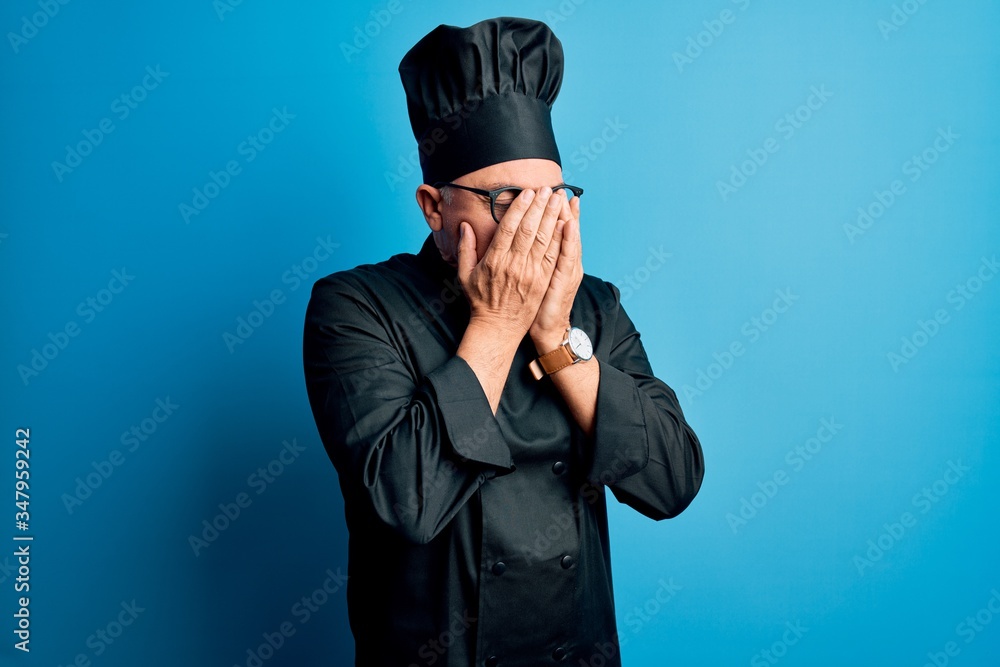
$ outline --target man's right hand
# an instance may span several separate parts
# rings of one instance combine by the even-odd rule
[[[483,327],[517,343],[524,337],[532,323],[547,289],[559,256],[564,220],[559,219],[566,199],[546,186],[536,193],[530,189],[522,191],[503,217],[491,242],[481,261],[477,261],[476,240],[472,226],[461,221],[458,259],[458,276],[470,305],[470,327]]]
[[[523,190],[504,216],[482,260],[478,261],[474,231],[469,223],[461,221],[458,260],[458,276],[470,306],[470,320],[457,352],[469,365],[481,383],[493,413],[497,412],[500,400],[516,351],[535,318],[559,257],[564,219],[560,221],[560,213],[569,207],[564,196],[553,195],[550,188],[544,187],[537,194],[529,190]]]

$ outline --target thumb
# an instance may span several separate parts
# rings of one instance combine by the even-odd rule
[[[459,226],[459,237],[457,265],[458,275],[461,282],[466,283],[469,276],[477,263],[476,250],[476,241],[474,233],[470,224],[462,221]]]

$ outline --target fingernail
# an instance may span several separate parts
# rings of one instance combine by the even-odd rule
[[[460,243],[464,236],[464,224],[460,223]]]
[[[523,194],[524,194],[525,200],[528,202],[532,201],[535,196],[535,194],[534,190],[525,190]]]

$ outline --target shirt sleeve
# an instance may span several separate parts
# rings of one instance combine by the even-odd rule
[[[485,480],[514,470],[511,454],[476,375],[465,360],[455,355],[422,377],[418,377],[397,348],[415,343],[399,339],[399,329],[388,329],[365,296],[345,282],[329,276],[314,285],[306,313],[303,346],[305,380],[311,406],[324,447],[337,470],[345,497],[365,504],[379,519],[409,540],[422,545],[437,536]]]
[[[606,323],[614,328],[611,351],[606,360],[595,357],[601,365],[592,440],[593,462],[589,477],[593,482],[607,485],[619,501],[656,520],[674,517],[684,510],[696,496],[704,477],[704,459],[699,439],[685,420],[674,390],[654,376],[638,332],[621,306],[619,290],[612,284],[606,283],[613,294]]]

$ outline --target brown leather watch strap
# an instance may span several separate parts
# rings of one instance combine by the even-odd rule
[[[563,344],[552,351],[540,356],[529,364],[529,368],[536,380],[542,379],[546,374],[550,375],[563,368],[573,363],[573,357]]]

